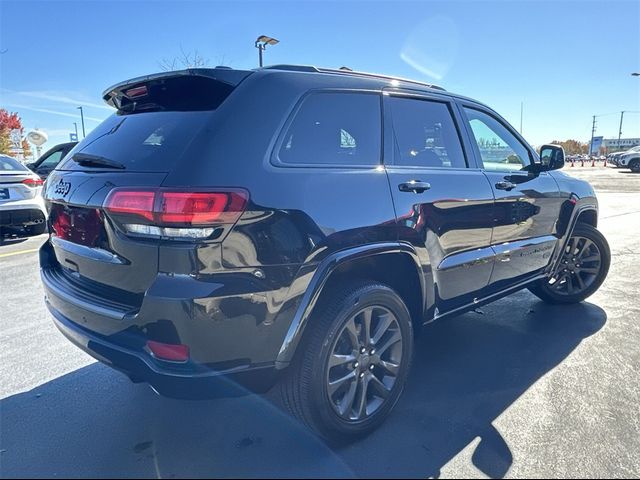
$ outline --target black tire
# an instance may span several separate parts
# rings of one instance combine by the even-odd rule
[[[594,267],[597,271],[584,288],[572,294],[559,292],[553,285],[552,278],[542,280],[528,287],[532,293],[547,303],[556,304],[569,304],[578,303],[584,300],[596,292],[606,278],[610,266],[611,256],[609,245],[605,237],[594,227],[590,225],[578,222],[572,234],[572,239],[577,238],[584,238],[589,240],[595,244],[600,255],[600,260],[596,267]]]
[[[324,294],[311,318],[295,358],[279,385],[281,400],[286,410],[328,440],[343,441],[361,437],[376,429],[385,419],[400,398],[410,367],[413,350],[413,332],[410,314],[401,297],[388,286],[373,282],[360,281],[341,285]],[[347,325],[362,312],[372,310],[391,312],[397,321],[393,330],[384,330],[394,336],[401,335],[401,350],[399,368],[385,400],[369,415],[367,398],[369,391],[361,386],[362,376],[366,375],[367,385],[373,382],[373,375],[386,375],[385,371],[377,372],[378,366],[372,366],[365,362],[329,367],[329,361],[334,357],[338,343],[344,341],[344,334],[350,335]],[[349,405],[357,403],[352,399],[364,390],[364,418],[355,420],[346,419],[338,413],[339,405],[337,400],[332,403],[330,396],[330,374],[337,368],[349,369],[357,374],[344,389],[349,391],[353,382],[359,385],[355,388]],[[370,332],[373,333],[374,320],[370,320]],[[371,371],[359,373],[361,369],[366,369],[368,365]],[[380,328],[382,315],[375,323]],[[346,415],[350,416],[353,411],[349,406]],[[371,391],[372,399],[376,401],[375,392]]]
[[[629,165],[630,170],[635,173],[640,173],[640,160],[633,160]]]
[[[46,224],[44,221],[43,223],[32,225],[25,227],[25,229],[29,236],[34,236],[39,235],[45,233],[46,229]]]

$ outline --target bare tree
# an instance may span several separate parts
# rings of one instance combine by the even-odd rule
[[[189,68],[201,68],[209,65],[209,60],[200,55],[200,53],[196,50],[189,52],[185,51],[182,45],[180,45],[180,55],[171,59],[163,58],[159,63],[160,68],[165,71],[170,71],[182,68],[184,69]]]

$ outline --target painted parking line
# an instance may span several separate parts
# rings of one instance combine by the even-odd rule
[[[40,249],[38,248],[34,248],[36,249],[21,250],[13,252],[6,253],[0,254],[0,258],[30,253],[36,252]]]

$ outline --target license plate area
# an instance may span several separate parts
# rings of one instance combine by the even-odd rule
[[[66,205],[54,203],[51,209],[50,218],[53,235],[65,240],[78,244],[90,247],[100,247],[106,242],[106,235],[103,226],[103,220],[100,210],[93,208],[74,207]]]

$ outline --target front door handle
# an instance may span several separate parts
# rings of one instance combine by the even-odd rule
[[[515,183],[508,181],[501,181],[494,184],[497,189],[509,191],[513,189],[517,186]]]
[[[418,180],[410,180],[410,181],[399,184],[398,187],[401,192],[409,192],[422,193],[427,190],[428,190],[432,187],[429,183]]]

